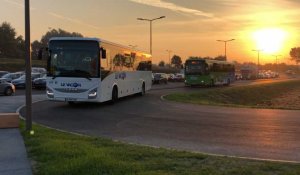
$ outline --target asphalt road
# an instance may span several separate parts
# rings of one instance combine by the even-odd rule
[[[35,122],[59,129],[88,135],[105,137],[127,142],[153,146],[173,148],[184,150],[233,156],[292,161],[300,161],[300,111],[274,110],[234,108],[206,106],[202,106],[178,103],[161,100],[161,96],[172,92],[185,91],[189,91],[192,89],[183,87],[182,84],[171,84],[160,86],[154,86],[152,90],[143,97],[134,96],[123,99],[114,105],[105,104],[78,104],[74,106],[70,106],[65,103],[45,101],[33,104],[33,118]],[[261,83],[268,83],[271,81],[257,81],[253,82],[248,82],[244,84]],[[194,91],[203,90],[203,88],[193,88]],[[234,85],[243,85],[243,81],[239,83]],[[24,115],[24,109],[20,112]]]

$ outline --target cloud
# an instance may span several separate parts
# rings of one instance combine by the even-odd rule
[[[11,4],[21,9],[24,9],[25,7],[26,6],[22,3],[12,0],[4,0],[4,2]],[[31,7],[30,6],[30,10],[35,10],[35,8]]]
[[[161,0],[128,0],[132,2],[133,2],[150,6],[162,8],[168,9],[176,12],[180,12],[194,15],[199,16],[209,17],[210,18],[214,16],[214,15],[210,13],[206,13],[202,11],[197,10],[184,7],[174,4],[175,3],[164,2]]]
[[[90,27],[97,30],[101,29],[100,27],[86,23],[77,19],[72,18],[68,17],[52,12],[47,12],[50,16],[63,20],[78,24]]]

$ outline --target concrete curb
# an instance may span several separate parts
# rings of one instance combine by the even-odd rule
[[[0,113],[0,129],[17,128],[19,128],[19,113]]]

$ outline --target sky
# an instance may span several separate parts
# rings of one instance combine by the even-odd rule
[[[216,41],[236,39],[227,43],[227,56],[229,61],[248,62],[257,62],[257,54],[254,50],[260,50],[260,63],[274,63],[277,54],[279,62],[291,63],[289,59],[289,52],[292,47],[300,47],[300,0],[187,0],[83,0],[30,0],[31,6],[31,40],[39,40],[48,30],[60,28],[70,32],[78,32],[87,37],[95,37],[100,38],[124,45],[135,45],[139,49],[149,52],[150,22],[137,20],[137,18],[153,19],[162,16],[167,16],[163,19],[153,21],[153,62],[157,63],[162,60],[169,63],[169,54],[167,50],[172,51],[171,56],[175,54],[181,56],[183,60],[191,56],[207,56],[214,57],[224,54],[225,43]],[[7,21],[15,28],[18,35],[24,35],[24,0],[0,0],[0,23]]]

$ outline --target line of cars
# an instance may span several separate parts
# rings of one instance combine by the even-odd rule
[[[180,73],[175,74],[159,73],[153,73],[152,76],[152,84],[167,84],[169,82],[183,82],[184,80],[184,74],[178,74]]]
[[[16,90],[16,88],[25,88],[26,86],[26,77],[25,72],[16,72],[12,73],[5,71],[0,71],[0,94],[6,95],[9,96],[14,94]],[[32,67],[32,72],[31,76],[32,82],[32,87],[38,89],[42,89],[46,88],[46,68]]]

